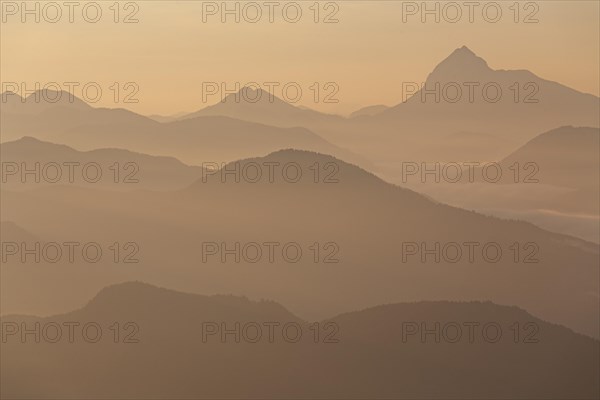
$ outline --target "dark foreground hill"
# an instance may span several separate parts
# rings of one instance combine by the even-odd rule
[[[370,399],[461,398],[465,399],[500,398],[599,398],[599,342],[563,327],[545,322],[518,308],[478,302],[422,302],[385,305],[341,315],[315,324],[304,322],[276,303],[268,301],[254,302],[242,297],[185,294],[140,283],[125,283],[105,288],[82,309],[67,314],[44,318],[7,316],[2,319],[3,335],[1,366],[2,398],[59,398],[63,399],[106,398],[132,399],[169,398],[353,398]],[[21,324],[32,331],[39,322],[40,342],[35,342],[35,334],[8,334]]]

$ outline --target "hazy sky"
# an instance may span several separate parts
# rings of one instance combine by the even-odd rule
[[[163,115],[196,110],[220,99],[216,94],[203,103],[202,82],[225,82],[232,89],[236,83],[298,82],[303,92],[298,104],[325,111],[345,113],[367,105],[400,103],[402,81],[421,82],[436,65],[456,48],[466,45],[496,69],[528,69],[544,78],[557,81],[582,91],[599,95],[599,1],[554,1],[520,2],[516,8],[513,1],[479,2],[473,12],[473,22],[469,22],[469,8],[459,1],[462,17],[457,23],[450,23],[457,10],[440,1],[440,22],[436,23],[432,14],[423,24],[420,13],[408,15],[414,2],[388,1],[349,1],[327,2],[299,1],[287,6],[286,19],[294,20],[298,4],[303,13],[297,23],[286,22],[282,9],[287,2],[274,2],[273,24],[269,22],[269,7],[262,0],[247,6],[240,4],[241,23],[234,22],[235,15],[229,15],[226,23],[222,23],[220,9],[213,15],[204,12],[221,6],[221,2],[183,1],[151,1],[121,2],[116,24],[114,1],[100,1],[87,7],[85,16],[92,21],[95,17],[96,3],[103,12],[98,23],[85,22],[82,2],[73,12],[74,23],[70,23],[68,6],[60,6],[62,17],[55,23],[48,22],[56,16],[56,9],[39,4],[41,22],[35,23],[35,15],[28,15],[25,24],[21,20],[21,2],[3,1],[1,33],[1,82],[26,82],[31,89],[34,83],[97,82],[104,91],[97,105],[111,107],[125,107],[144,114],[158,113]],[[332,91],[333,85],[323,92],[323,84],[333,81],[339,87],[338,104],[323,104],[323,96]],[[123,87],[126,82],[135,82],[139,88],[137,104],[123,104],[123,98],[134,86]],[[320,102],[315,102],[314,81],[321,83]],[[114,82],[120,82],[118,105],[114,101]],[[263,15],[257,23],[247,22],[257,15],[257,4]],[[140,22],[126,24],[121,21],[130,14]],[[330,14],[340,22],[323,24],[323,19]],[[494,24],[496,5],[500,4],[502,15]],[[523,23],[527,16],[540,22]],[[27,6],[34,10],[36,2],[30,1]],[[435,2],[427,2],[429,8],[437,7]],[[228,7],[234,8],[236,2],[228,2]],[[319,23],[314,22],[317,7]],[[514,21],[517,7],[519,23]]]

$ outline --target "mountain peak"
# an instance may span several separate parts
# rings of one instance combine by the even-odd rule
[[[478,56],[470,49],[466,46],[461,47],[456,49],[446,58],[440,63],[436,67],[429,76],[428,80],[443,81],[453,80],[462,77],[474,77],[483,73],[488,73],[490,69],[486,61],[482,58]]]
[[[233,101],[237,102],[252,103],[275,103],[279,104],[286,103],[270,92],[259,87],[247,86],[243,86],[238,92],[234,94],[230,94],[225,97],[224,102]]]
[[[465,45],[464,45],[461,47],[456,49],[452,54],[454,54],[462,56],[473,56],[477,57],[475,53]]]
[[[444,60],[443,60],[441,64],[449,61],[467,63],[484,63],[487,67],[487,63],[481,58],[476,55],[471,49],[466,46],[461,47],[456,49]]]

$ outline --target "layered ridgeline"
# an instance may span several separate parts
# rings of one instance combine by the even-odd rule
[[[600,147],[600,130],[596,128],[566,126],[543,133],[533,139],[507,156],[498,163],[503,171],[510,171],[511,166],[519,166],[523,175],[529,174],[536,183],[570,189],[565,193],[561,193],[554,197],[538,199],[535,206],[539,208],[553,209],[562,212],[574,212],[583,214],[598,215],[600,199],[600,155],[598,151]],[[514,176],[505,175],[499,183],[514,183]],[[522,170],[528,165],[527,171]]]
[[[415,121],[420,121],[427,116],[425,123],[440,127],[449,122],[457,123],[460,129],[502,134],[509,137],[518,132],[531,131],[535,129],[547,130],[559,126],[572,124],[588,126],[598,126],[598,115],[593,112],[598,108],[599,97],[582,93],[555,82],[546,80],[527,70],[498,70],[490,68],[485,60],[464,46],[455,51],[434,68],[425,81],[423,87],[410,96],[412,91],[410,87],[405,88],[403,102],[375,116],[383,118],[394,118],[407,117]],[[539,125],[544,124],[546,129]]]
[[[516,162],[523,164],[527,162],[535,162],[539,167],[539,172],[537,178],[542,183],[581,190],[593,188],[597,189],[600,175],[600,155],[597,150],[600,146],[600,129],[596,128],[566,126],[540,134],[500,161],[501,166],[511,166]]]
[[[204,293],[227,293],[270,298],[289,306],[296,312],[312,320],[383,303],[425,300],[488,300],[501,304],[517,305],[544,319],[598,337],[598,246],[564,235],[549,232],[524,222],[495,218],[441,204],[422,195],[385,182],[366,171],[330,156],[297,150],[283,150],[262,158],[247,159],[207,172],[188,188],[173,192],[117,192],[67,186],[46,187],[24,192],[2,191],[2,218],[16,223],[45,242],[79,241],[100,243],[104,257],[91,263],[76,252],[76,261],[33,262],[31,255],[23,265],[18,251],[2,265],[2,313],[29,313],[46,315],[73,308],[90,294],[111,282],[138,279],[183,290]],[[29,287],[37,296],[28,296],[17,288]],[[124,257],[133,257],[138,263],[123,263]],[[115,253],[114,242],[122,252]],[[58,300],[52,293],[62,292]]]
[[[527,70],[504,70],[491,68],[486,61],[465,47],[461,47],[435,67],[424,82],[405,84],[402,103],[372,117],[366,118],[364,122],[380,127],[386,141],[398,136],[396,143],[409,145],[414,152],[403,153],[404,159],[415,155],[428,160],[451,161],[482,160],[497,159],[539,133],[567,125],[598,127],[600,123],[597,111],[600,104],[598,96],[579,92],[563,85],[542,78]],[[384,158],[385,152],[382,148],[379,157]],[[463,131],[470,135],[462,136]],[[388,158],[394,156],[388,153]]]
[[[381,121],[402,127],[421,128],[432,133],[440,130],[445,134],[464,131],[501,134],[515,139],[514,134],[543,130],[569,124],[598,126],[598,97],[576,91],[558,83],[546,80],[526,70],[496,70],[488,66],[487,62],[464,46],[453,52],[436,66],[424,82],[403,82],[403,87],[399,88],[399,104],[391,107],[379,106],[366,107],[352,114],[360,123],[364,120],[376,124]],[[225,96],[223,100],[179,118],[184,119],[202,116],[224,116],[277,126],[303,126],[315,128],[320,123],[342,122],[342,117],[305,109],[286,102],[264,90],[246,87],[239,92]],[[411,133],[396,132],[406,135]]]
[[[287,102],[262,88],[244,87],[237,92],[225,95],[220,101],[189,114],[183,115],[178,119],[188,119],[203,116],[227,116],[232,118],[283,127],[306,126],[313,126],[320,122],[325,123],[343,122],[344,118],[336,115],[322,113],[311,109],[303,108]]]
[[[1,372],[3,398],[25,399],[46,397],[82,399],[104,397],[135,398],[372,398],[497,398],[591,399],[599,396],[598,341],[544,321],[517,307],[500,306],[489,302],[428,302],[388,304],[345,314],[314,323],[305,322],[276,303],[231,296],[206,296],[183,293],[135,282],[129,282],[105,288],[80,310],[45,318],[4,315]],[[39,324],[39,344],[35,340],[35,324]],[[21,328],[31,331],[23,336]]]
[[[465,47],[457,49],[435,66],[424,82],[404,80],[398,88],[398,104],[392,107],[372,106],[358,111],[349,118],[322,113],[285,102],[265,90],[246,87],[192,113],[167,117],[145,117],[123,109],[94,108],[65,92],[57,93],[49,91],[31,94],[23,101],[17,94],[2,94],[7,100],[2,108],[3,140],[11,140],[28,135],[85,149],[116,147],[153,154],[174,156],[190,164],[216,158],[230,160],[269,153],[284,148],[294,148],[328,153],[368,167],[367,161],[341,149],[347,149],[393,171],[389,164],[399,160],[423,160],[454,161],[498,159],[542,132],[568,125],[598,127],[600,99],[596,96],[579,92],[558,83],[546,80],[526,70],[504,70],[491,68],[486,61]],[[45,101],[59,97],[60,101]]]
[[[118,148],[155,155],[176,157],[186,163],[198,165],[207,161],[228,161],[258,155],[264,155],[280,149],[291,148],[315,151],[336,155],[360,164],[371,165],[363,159],[330,143],[314,133],[302,127],[282,128],[220,116],[201,117],[161,123],[149,118],[124,109],[100,108],[91,107],[81,100],[67,92],[57,92],[43,90],[31,94],[24,101],[15,93],[3,93],[2,98],[9,99],[1,109],[3,141],[19,139],[24,136],[31,136],[39,139],[68,145],[80,150],[91,150],[101,148]]]
[[[442,162],[408,163],[398,168],[396,174],[386,175],[389,180],[429,195],[445,203],[494,215],[529,221],[548,230],[569,234],[599,243],[600,239],[598,227],[600,196],[599,192],[600,172],[600,132],[598,128],[565,126],[539,134],[528,142],[494,161],[466,162],[457,161],[446,164]]]
[[[56,144],[31,137],[24,137],[17,140],[0,144],[0,154],[2,158],[3,190],[22,190],[41,186],[72,185],[115,190],[134,190],[143,189],[164,190],[184,188],[202,176],[202,168],[197,166],[189,166],[172,157],[153,156],[126,150],[111,148],[83,151],[79,151],[65,145]]]
[[[225,116],[282,127],[304,126],[340,145],[365,155],[377,162],[417,157],[421,159],[445,161],[486,160],[498,158],[532,138],[534,134],[566,125],[600,127],[598,112],[600,99],[596,96],[576,91],[559,83],[544,79],[527,70],[510,70],[494,69],[466,46],[455,50],[435,67],[424,82],[404,80],[398,90],[398,104],[391,107],[373,106],[358,110],[349,119],[302,109],[286,102],[264,91],[245,87],[239,93],[227,95],[223,101],[181,117],[183,119],[199,116]]]
[[[465,186],[461,189],[470,200],[464,207],[480,207],[514,209],[546,209],[561,213],[573,213],[595,215],[599,215],[600,165],[600,128],[564,126],[540,134],[495,162],[481,162],[482,167],[472,167],[472,177],[469,168],[465,167],[456,183],[468,185],[474,183],[482,183],[481,187]],[[422,177],[421,172],[425,169],[419,166],[419,172],[409,177],[415,182]],[[437,192],[440,199],[451,200],[453,193],[449,190],[446,198],[442,191]],[[453,180],[457,175],[456,168],[448,166],[448,174]],[[489,194],[497,197],[484,196],[483,189],[489,189]],[[436,181],[429,177],[421,181],[432,183]]]

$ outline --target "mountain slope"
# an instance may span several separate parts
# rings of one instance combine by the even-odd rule
[[[98,264],[71,265],[71,282],[88,291],[98,290],[99,282],[116,282],[132,277],[184,290],[270,297],[313,319],[382,303],[424,300],[488,300],[522,307],[546,319],[598,337],[598,246],[564,235],[551,233],[524,222],[494,218],[437,203],[417,193],[385,182],[368,172],[333,157],[304,151],[284,150],[262,158],[241,160],[226,167],[227,175],[216,169],[184,190],[167,193],[118,193],[69,187],[42,188],[26,193],[2,192],[2,217],[21,224],[47,237],[96,241],[105,245],[135,241],[139,247],[138,264],[112,263],[111,252]],[[81,294],[64,290],[65,282],[60,264],[45,268],[17,263],[13,259],[3,271],[2,291],[14,301],[2,301],[3,308],[17,304],[21,294],[10,285],[11,279],[23,279],[40,292],[37,310],[60,310],[50,293],[62,289],[66,301],[81,301]],[[277,242],[272,259],[264,243]],[[240,250],[228,255],[215,249],[235,249],[237,242]],[[473,259],[464,243],[474,243]],[[270,180],[268,165],[274,167]],[[455,260],[457,246],[462,254]],[[254,260],[259,247],[261,256]]]
[[[92,109],[92,107],[82,100],[68,92],[64,91],[56,91],[45,89],[36,91],[24,98],[16,93],[7,91],[1,94],[2,104],[3,111],[13,113],[30,115],[61,107],[82,110]]]
[[[42,140],[63,143],[81,150],[90,150],[98,148],[120,148],[155,155],[176,157],[186,163],[199,165],[204,162],[224,162],[257,155],[264,155],[283,148],[293,148],[318,151],[335,155],[365,166],[371,167],[371,163],[361,157],[331,143],[305,128],[281,128],[220,116],[197,117],[161,123],[147,117],[122,109],[95,108],[88,106],[82,108],[78,106],[80,99],[73,103],[59,106],[47,105],[30,113],[14,112],[10,107],[1,111],[2,137],[4,141],[15,140],[25,136],[32,136]],[[313,111],[299,110],[303,113],[310,113]]]
[[[425,81],[423,89],[419,90],[405,102],[401,103],[379,115],[381,119],[407,117],[413,120],[429,116],[428,121],[422,121],[425,127],[429,124],[440,125],[444,123],[459,124],[461,129],[478,132],[501,133],[512,138],[516,132],[534,128],[543,131],[566,125],[599,126],[597,111],[600,99],[593,95],[582,93],[555,82],[545,80],[526,70],[493,70],[488,64],[469,49],[463,45],[434,68]],[[469,82],[473,82],[473,93],[469,89]],[[512,126],[513,130],[504,130],[508,126]],[[548,128],[540,129],[540,125]]]
[[[248,398],[505,398],[512,395],[521,398],[594,398],[598,395],[598,358],[599,342],[539,319],[518,308],[478,302],[463,303],[437,302],[390,304],[341,315],[319,323],[320,336],[314,334],[315,326],[304,322],[273,302],[255,302],[232,296],[204,296],[183,293],[132,282],[105,288],[81,310],[46,318],[4,316],[2,324],[56,324],[93,322],[104,329],[97,343],[87,343],[77,325],[71,344],[66,337],[56,343],[36,343],[31,339],[22,344],[17,335],[6,335],[1,366],[2,396],[13,398],[90,398],[117,396],[121,398]],[[433,334],[414,333],[422,324],[432,331],[440,323],[438,343]],[[504,332],[498,336],[491,328],[485,335],[478,326],[493,324]],[[459,338],[456,333],[457,326],[464,332]],[[295,326],[285,334],[283,326]],[[474,327],[470,335],[466,323]],[[115,325],[121,335],[114,336]]]
[[[309,109],[297,107],[262,89],[254,89],[250,87],[245,87],[236,93],[230,94],[224,97],[222,101],[182,117],[180,119],[187,119],[202,116],[225,116],[242,120],[261,123],[275,126],[290,127],[303,126],[308,128],[309,124],[321,121],[329,121],[333,122],[343,120],[343,118],[338,116],[322,113]]]
[[[71,184],[98,188],[102,187],[114,190],[131,190],[142,189],[167,190],[185,187],[202,175],[202,168],[186,165],[171,157],[151,156],[122,149],[101,149],[82,152],[65,145],[61,145],[39,140],[31,137],[24,137],[18,140],[0,144],[0,154],[4,163],[12,163],[15,172],[7,176],[2,188],[9,190],[19,190],[43,185]],[[22,173],[25,169],[34,170],[37,164],[41,172],[39,182],[30,174],[23,177]],[[69,164],[73,165],[73,171],[69,170]]]
[[[373,105],[375,106],[370,106],[364,107],[358,110],[353,112],[350,114],[350,118],[352,118],[362,116],[370,116],[375,115],[384,111],[388,109],[388,106],[382,105]]]
[[[578,189],[598,189],[600,178],[600,155],[598,151],[600,147],[600,129],[596,128],[565,126],[540,134],[499,162],[501,166],[507,167],[517,162],[522,165],[528,162],[535,162],[539,169],[536,178],[542,183]]]
[[[558,213],[598,217],[600,198],[600,155],[598,151],[600,147],[600,132],[598,128],[565,126],[540,134],[502,159],[498,163],[502,176],[496,185],[488,185],[492,195],[494,191],[511,190],[511,195],[506,197],[512,204],[505,203],[503,207],[493,199],[482,199],[481,203],[489,207],[509,209],[513,208],[524,209],[551,210]],[[475,172],[476,181],[484,182],[482,170],[478,168]],[[535,197],[536,189],[547,191],[541,191]],[[471,198],[477,198],[471,194]]]

